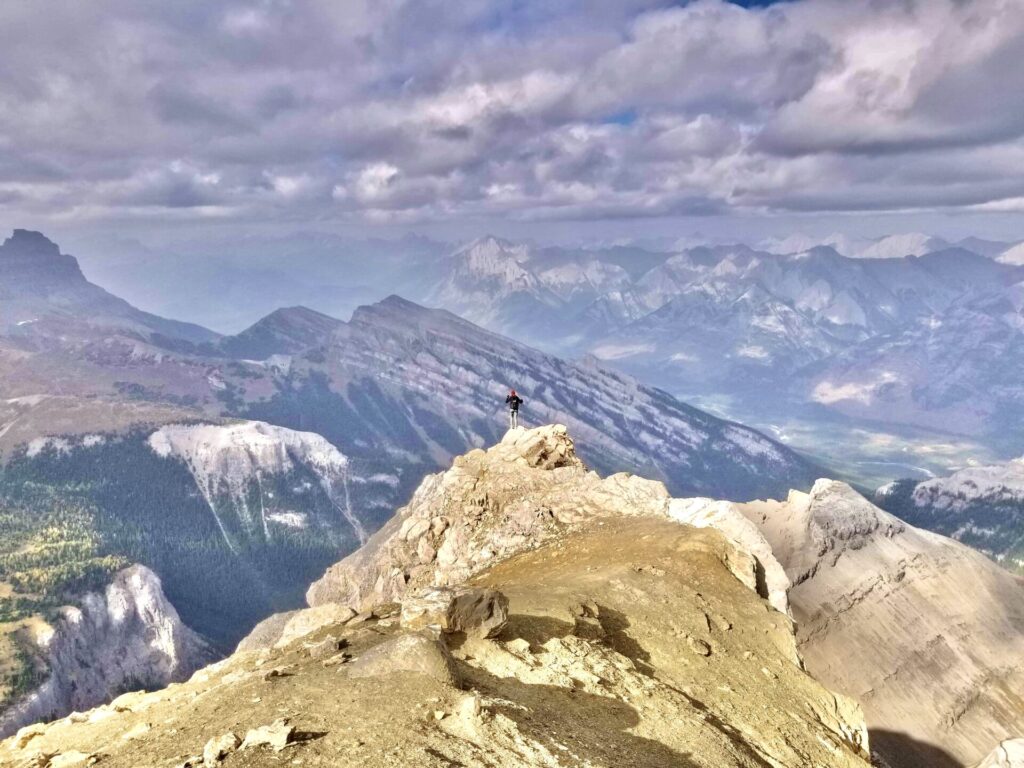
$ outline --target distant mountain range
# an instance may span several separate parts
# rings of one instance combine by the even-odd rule
[[[876,242],[852,259],[823,244],[788,255],[738,246],[697,247],[659,257],[632,273],[595,252],[556,254],[491,238],[479,240],[448,257],[446,274],[427,295],[427,302],[449,308],[487,327],[523,337],[546,349],[574,356],[589,353],[648,382],[688,396],[731,398],[736,413],[785,415],[799,409],[854,419],[915,427],[985,439],[1024,426],[1024,389],[1019,386],[1024,369],[1024,268],[1002,258],[1011,246],[973,239],[956,246],[937,239],[912,236]],[[970,244],[989,256],[962,247]]]

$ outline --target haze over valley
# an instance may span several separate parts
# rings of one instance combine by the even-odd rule
[[[595,0],[588,3],[493,0],[50,2],[0,4],[0,766],[16,768],[525,768],[1024,768],[1024,78],[1024,0]]]

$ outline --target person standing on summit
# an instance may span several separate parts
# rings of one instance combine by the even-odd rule
[[[515,389],[511,389],[506,399],[506,403],[509,407],[509,425],[510,429],[514,429],[518,427],[518,413],[520,405],[524,402],[518,395]]]

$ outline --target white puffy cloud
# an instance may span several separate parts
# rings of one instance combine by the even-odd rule
[[[504,216],[538,219],[667,216],[692,213],[916,210],[1019,211],[1024,188],[1019,172],[1024,142],[1024,0],[800,0],[751,9],[722,0],[547,3],[504,0],[355,0],[351,2],[98,0],[88,4],[61,3],[45,14],[34,2],[0,5],[0,215],[69,218],[220,216],[240,220],[425,220]]]

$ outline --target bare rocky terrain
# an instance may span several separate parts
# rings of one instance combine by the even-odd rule
[[[230,658],[199,672],[188,682],[150,693],[128,693],[106,706],[46,725],[30,726],[0,745],[0,758],[15,766],[227,766],[574,766],[869,766],[867,734],[858,704],[821,686],[801,665],[792,621],[759,579],[771,551],[750,552],[736,533],[680,523],[679,514],[694,514],[692,503],[672,514],[673,501],[661,484],[621,475],[602,479],[582,466],[563,427],[513,431],[500,445],[459,458],[451,470],[425,479],[413,502],[359,552],[337,567],[312,592],[317,606],[263,623]]]
[[[760,527],[794,585],[789,591],[800,651],[809,671],[825,684],[859,701],[864,709],[874,748],[896,767],[921,768],[974,765],[1000,742],[1024,734],[1024,589],[1019,579],[979,553],[951,539],[916,528],[879,509],[844,484],[822,480],[808,494],[793,492],[786,501],[739,505],[739,509]]]

